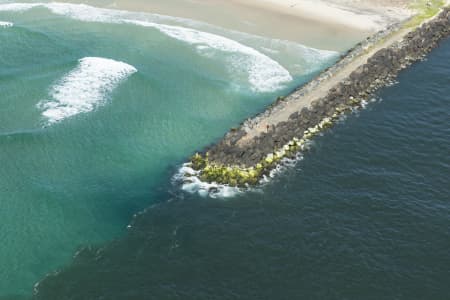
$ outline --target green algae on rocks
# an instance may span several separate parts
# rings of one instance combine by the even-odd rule
[[[306,150],[307,143],[317,135],[326,129],[331,128],[336,121],[345,113],[349,111],[353,108],[359,107],[363,100],[353,99],[349,99],[349,106],[341,106],[337,108],[335,113],[330,117],[325,118],[315,126],[307,129],[302,138],[294,138],[282,147],[269,154],[257,164],[248,168],[242,166],[217,164],[209,160],[209,154],[207,151],[204,155],[197,153],[190,159],[191,167],[195,170],[201,172],[200,179],[206,182],[214,182],[220,184],[226,184],[235,187],[244,187],[253,186],[257,184],[263,175],[268,174],[283,158],[292,158],[300,151]]]
[[[243,146],[236,142],[245,135],[245,131],[242,127],[229,132],[222,141],[211,148],[204,154],[196,154],[191,160],[191,165],[200,175],[200,179],[206,182],[242,187],[256,185],[263,176],[268,174],[285,158],[292,158],[300,151],[305,150],[305,145],[318,134],[333,125],[341,115],[361,106],[364,100],[366,100],[380,88],[393,83],[399,72],[413,63],[422,59],[433,49],[438,46],[438,42],[450,35],[450,7],[445,7],[439,15],[406,34],[402,39],[385,48],[381,49],[368,58],[366,63],[360,66],[349,75],[347,79],[331,88],[325,97],[313,101],[309,107],[305,107],[299,112],[293,112],[288,121],[276,123],[272,129],[254,138]],[[284,97],[280,98],[271,107],[282,105]],[[350,59],[354,55],[349,51]]]

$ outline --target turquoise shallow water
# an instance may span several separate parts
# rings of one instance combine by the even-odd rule
[[[180,163],[194,151],[218,139],[231,127],[261,110],[278,95],[286,93],[336,60],[336,53],[312,49],[291,42],[271,40],[230,31],[197,22],[154,15],[103,10],[81,5],[0,3],[0,22],[10,22],[12,26],[0,26],[0,221],[0,295],[29,294],[34,283],[48,272],[68,263],[75,250],[81,245],[104,242],[120,235],[133,214],[154,203],[165,199],[170,180]]]
[[[346,120],[315,140],[311,149],[296,166],[287,170],[257,193],[247,193],[228,200],[206,199],[183,193],[167,183],[163,185],[169,192],[161,196],[163,202],[148,209],[133,220],[132,226],[124,237],[100,248],[89,248],[79,254],[75,262],[57,275],[42,283],[37,299],[384,299],[449,299],[450,234],[450,126],[450,67],[450,40],[446,40],[439,49],[434,50],[426,60],[401,73],[398,84],[382,90],[366,109],[350,115]]]

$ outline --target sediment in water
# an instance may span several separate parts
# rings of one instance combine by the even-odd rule
[[[369,99],[376,90],[391,83],[401,70],[422,59],[433,49],[438,46],[438,42],[450,35],[450,8],[446,7],[436,16],[415,29],[408,32],[397,41],[371,55],[366,62],[358,66],[342,81],[337,83],[322,97],[315,99],[297,111],[293,111],[288,118],[267,126],[267,131],[259,130],[258,134],[250,134],[253,128],[262,124],[273,114],[288,108],[290,102],[299,101],[314,89],[320,88],[322,83],[369,51],[371,47],[380,43],[394,33],[404,29],[402,24],[396,25],[376,34],[363,43],[358,45],[339,60],[333,67],[329,68],[308,84],[296,90],[286,97],[281,97],[264,112],[245,122],[238,128],[228,132],[222,140],[200,153],[195,154],[190,161],[190,166],[199,172],[201,180],[234,186],[245,186],[257,184],[260,178],[274,169],[283,158],[295,156],[298,151],[304,150],[307,142],[322,131],[332,126],[343,114],[362,105],[363,101]],[[189,176],[184,181],[189,182]]]

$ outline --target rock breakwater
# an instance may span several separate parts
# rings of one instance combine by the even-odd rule
[[[268,174],[283,158],[293,157],[300,151],[305,150],[309,140],[321,132],[332,126],[344,114],[360,106],[380,88],[392,83],[400,71],[413,63],[422,59],[444,39],[450,35],[450,7],[445,7],[438,15],[414,29],[406,29],[399,25],[393,26],[373,36],[350,51],[337,63],[308,84],[286,97],[281,97],[263,113],[243,123],[239,128],[231,130],[220,142],[193,156],[189,164],[199,175],[202,181],[243,187],[257,184],[262,176]],[[339,73],[343,79],[336,82],[330,80]],[[319,91],[324,85],[326,89],[324,93]],[[390,44],[385,42],[389,38],[393,40]],[[189,173],[184,180],[189,182]],[[380,45],[388,45],[377,50]],[[278,116],[289,116],[284,119]],[[396,37],[391,36],[402,32]],[[310,97],[313,93],[317,97]]]

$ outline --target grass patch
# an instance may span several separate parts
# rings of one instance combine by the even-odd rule
[[[411,3],[409,7],[418,13],[409,21],[405,25],[408,27],[416,27],[420,25],[424,21],[431,18],[436,15],[439,11],[447,2],[443,0],[416,0]]]

